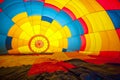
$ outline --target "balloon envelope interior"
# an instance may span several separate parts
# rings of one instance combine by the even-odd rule
[[[91,0],[93,1],[87,0],[4,0],[0,1],[0,54],[26,54],[41,53],[62,52],[78,52],[89,55],[96,55],[101,54],[104,52],[116,53],[120,53],[120,2],[117,0]],[[112,5],[109,3],[112,2]]]

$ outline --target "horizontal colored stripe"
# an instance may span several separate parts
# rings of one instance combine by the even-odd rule
[[[53,19],[46,16],[42,16],[42,20],[45,21],[47,21],[51,23],[53,20]]]

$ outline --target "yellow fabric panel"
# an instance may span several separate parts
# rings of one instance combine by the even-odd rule
[[[57,28],[57,30],[58,30],[62,28],[62,26],[57,21],[53,20],[53,22],[51,23],[50,28],[51,26],[56,27],[56,28],[54,28],[55,29]],[[53,28],[52,29],[53,29]]]
[[[77,5],[78,1],[77,3],[76,0],[75,1],[71,1],[66,5],[64,6],[66,7],[72,11],[75,15],[77,18],[78,18],[84,15],[84,11],[82,11],[82,9]],[[72,7],[71,8],[71,6],[72,6]]]
[[[50,41],[61,39],[63,37],[60,31],[58,31],[52,35],[48,38]]]
[[[59,47],[62,48],[67,48],[68,47],[68,43],[67,39],[60,39],[59,42]]]
[[[25,46],[27,46],[29,41],[18,39],[18,47]]]
[[[93,4],[92,5],[86,0],[80,0],[84,6],[85,6],[88,11],[88,12],[92,13],[90,12],[95,12],[95,8],[92,6]]]
[[[25,46],[23,44],[23,40],[18,40],[18,47]]]
[[[32,25],[40,25],[40,21],[36,20],[35,22],[35,19],[32,23]]]
[[[13,37],[14,33],[19,27],[17,25],[13,25],[10,29],[8,33],[8,37],[9,36]]]
[[[32,25],[34,33],[35,35],[40,34],[40,25],[34,25],[33,27]]]
[[[68,40],[67,39],[63,39],[64,41],[63,40],[64,44],[64,48],[68,48]]]
[[[40,33],[41,35],[45,35],[46,31],[46,29],[45,31],[42,27],[42,30],[40,27]]]
[[[42,33],[42,31],[47,31],[47,26],[44,26],[40,25],[40,33]]]
[[[85,51],[81,52],[84,54],[89,55],[99,55],[99,51],[101,50],[101,46],[102,42],[101,41],[101,37],[99,33],[89,33],[91,34],[87,34],[85,35],[86,41],[86,46]]]
[[[75,5],[79,8],[81,8],[79,9],[82,11],[78,12],[82,14],[82,16],[89,13],[87,9],[84,4],[83,4],[81,0],[72,0],[73,4],[74,5]]]
[[[115,29],[114,26],[114,25],[111,20],[109,16],[106,11],[102,11],[98,13],[100,15],[98,15],[100,18],[102,22],[105,29],[106,30],[110,30]]]
[[[93,12],[101,11],[105,9],[96,1],[98,0],[83,0],[81,1],[86,1],[87,2],[86,6],[89,10],[89,7],[87,7],[87,4],[89,4],[96,10]]]
[[[93,51],[94,52],[96,45],[95,35],[93,34],[88,35],[90,36],[91,43],[90,47],[88,51]]]
[[[24,31],[23,30],[19,28],[17,29],[16,29],[13,35],[13,37],[18,38],[19,38],[20,34]]]
[[[76,7],[74,7],[72,2],[70,2],[64,6],[69,9],[69,10],[73,12],[77,19],[78,18],[81,16],[76,9]]]
[[[59,46],[59,40],[54,40],[56,41],[52,40],[54,41],[50,41],[50,46],[53,46],[58,48]]]
[[[105,32],[100,32],[101,40],[102,40],[102,44],[101,51],[104,51],[109,50],[109,45],[112,43],[109,42],[109,38],[107,32],[108,31],[103,31]]]
[[[33,36],[28,35],[24,32],[23,31],[20,35],[19,37],[18,35],[19,39],[27,40],[31,40],[29,39]]]
[[[54,25],[56,24],[52,23],[49,27],[49,29],[53,30],[55,32],[59,29]],[[59,27],[61,28],[60,25]]]
[[[12,48],[18,48],[18,39],[14,38],[12,40]]]
[[[59,3],[60,2],[58,2],[54,0],[45,0],[45,3],[48,3],[53,5],[61,9],[65,6],[64,5]]]
[[[52,51],[53,53],[54,47],[50,45],[48,50],[47,51],[47,52]]]
[[[41,16],[36,16],[38,15],[34,16],[30,16],[29,18],[33,19],[32,20],[32,25],[38,25],[39,24],[40,25],[41,20]]]
[[[63,45],[64,42],[63,41],[65,40],[61,39],[59,41],[59,48],[64,48],[64,43]]]
[[[24,18],[22,18],[22,19],[15,23],[16,24],[19,26],[20,26],[27,22],[30,22],[28,17]]]
[[[72,1],[70,0],[54,0],[57,2],[63,5],[67,4],[69,1]]]
[[[55,33],[52,29],[48,29],[45,34],[46,37],[50,37],[50,34],[51,36],[54,32]]]
[[[56,52],[62,52],[62,49],[61,48],[57,48],[52,51]]]
[[[98,52],[102,49],[101,48],[102,44],[101,37],[99,33],[94,33],[96,42],[95,50],[93,51]]]
[[[59,30],[62,35],[62,38],[67,38],[67,36],[65,30],[62,28],[63,29]]]
[[[100,16],[97,11],[96,13],[90,14],[86,16],[89,21],[90,21],[93,31],[94,32],[103,31],[104,29],[105,31],[104,26],[102,22],[104,21],[101,21],[99,17]]]
[[[109,39],[110,44],[109,45],[109,51],[120,51],[120,43],[119,38],[115,30],[109,30],[111,31],[107,31]]]
[[[89,33],[93,32],[92,26],[90,22],[86,16],[82,17],[82,18],[85,22],[87,26],[88,30],[88,34]]]
[[[25,12],[23,12],[19,14],[12,18],[12,21],[15,22],[15,23],[23,18],[28,17],[27,13]]]
[[[54,47],[53,45],[54,50],[53,48],[52,52],[62,52],[62,49],[57,47]]]
[[[84,51],[88,51],[91,45],[91,43],[90,34],[86,34],[88,35],[85,35],[86,42],[86,46]]]
[[[63,36],[61,32],[59,31],[58,31],[52,36],[50,36],[56,38],[54,39],[59,39],[63,38]]]
[[[40,25],[41,23],[41,26],[45,26],[46,27],[50,25],[50,23],[46,21],[41,21]]]
[[[19,47],[18,49],[20,53],[28,54],[32,53],[28,46],[22,46],[24,47]]]
[[[71,37],[71,33],[68,27],[66,26],[64,26],[63,29],[66,33],[67,38],[68,37]]]
[[[24,24],[20,26],[21,29],[28,34],[32,36],[34,35],[34,31],[32,26],[31,26],[30,22],[25,22],[27,23],[22,23]]]
[[[93,14],[86,15],[87,19],[88,19],[92,26],[93,32],[96,32],[101,31],[114,29],[114,28],[113,24],[105,11],[100,11],[102,12],[91,13]],[[108,26],[109,26],[109,27],[108,28]]]
[[[28,40],[24,40],[23,43],[23,45],[28,45],[29,41]]]

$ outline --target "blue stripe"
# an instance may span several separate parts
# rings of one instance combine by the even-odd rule
[[[9,30],[14,24],[11,20],[12,19],[8,18],[9,17],[4,14],[4,13],[0,13],[0,19],[2,19],[0,22],[0,34],[2,34],[7,35]]]
[[[64,26],[70,22],[72,22],[72,18],[66,13],[64,11],[60,11],[56,18],[54,19],[57,21],[63,26]]]
[[[80,36],[78,36],[74,37],[68,38],[68,50],[73,51],[80,50],[81,42]]]
[[[120,28],[120,10],[110,10],[106,12],[109,14],[109,15],[115,27],[115,29],[116,29]]]
[[[11,43],[12,41],[12,37],[7,37],[6,40],[6,49],[8,50],[12,49]]]
[[[3,0],[5,1],[1,4],[0,5],[1,8],[4,9],[8,7],[17,3],[22,2],[23,4],[23,0]]]
[[[37,15],[41,16],[42,14],[42,12],[44,4],[43,2],[33,2],[29,1],[31,2],[25,2],[24,5],[25,5],[26,11],[28,14],[28,16]]]
[[[7,50],[5,44],[6,36],[2,35],[0,35],[0,54],[3,52],[7,52]]]
[[[13,5],[11,5],[5,9],[4,10],[5,14],[6,14],[11,18],[12,18],[18,14],[19,14],[26,11],[23,3],[17,3]]]
[[[44,7],[42,16],[46,16],[52,18],[53,20],[58,12],[55,10],[51,8],[45,7]]]
[[[53,19],[46,16],[42,16],[42,20],[45,21],[46,21],[51,23],[53,20]]]

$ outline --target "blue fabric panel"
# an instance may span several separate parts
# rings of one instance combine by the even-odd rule
[[[110,10],[106,12],[109,14],[109,15],[115,27],[115,29],[116,29],[120,28],[120,10]]]
[[[60,11],[56,18],[54,19],[57,21],[63,26],[64,26],[68,23],[72,21],[71,17],[66,13],[64,11]]]
[[[31,5],[31,2],[24,2],[24,4],[26,11],[29,17],[30,16],[32,15]]]
[[[23,0],[3,0],[5,1],[1,4],[0,5],[1,8],[4,9],[10,6],[20,2],[23,2]]]
[[[53,20],[53,19],[46,16],[42,16],[42,20],[45,21],[46,21],[51,23]]]
[[[32,15],[40,15],[41,17],[43,8],[44,3],[42,2],[31,2],[31,5]]]
[[[80,50],[81,42],[80,36],[78,36],[74,37],[68,38],[68,50],[75,51],[76,50]]]
[[[80,24],[78,20],[74,20],[76,21],[73,21],[66,25],[69,27],[69,28],[72,35],[73,36],[81,35],[84,34],[84,31],[81,24]]]
[[[53,9],[48,7],[44,7],[42,16],[47,16],[53,19],[54,19],[56,15],[58,12],[57,11]]]
[[[81,35],[84,34],[84,30],[81,24],[78,20],[77,20],[73,21],[73,22],[75,26],[75,28],[76,26],[79,31],[80,36]]]
[[[66,25],[68,26],[72,36],[79,36],[79,30],[78,29],[73,22],[70,23]]]
[[[0,55],[1,53],[2,52],[6,52],[7,50],[5,44],[6,36],[2,35],[0,35]]]
[[[11,5],[5,9],[4,10],[5,14],[6,14],[11,18],[12,18],[18,14],[23,13],[21,12],[26,12],[25,7],[23,3],[17,3],[13,5]]]
[[[12,41],[12,37],[7,37],[6,40],[6,49],[8,50],[12,49],[11,43]]]
[[[7,17],[9,16],[7,16],[3,13],[0,13],[0,19],[2,19],[0,22],[0,34],[2,34],[7,35],[10,28],[11,27],[15,24],[10,20],[11,19]]]

